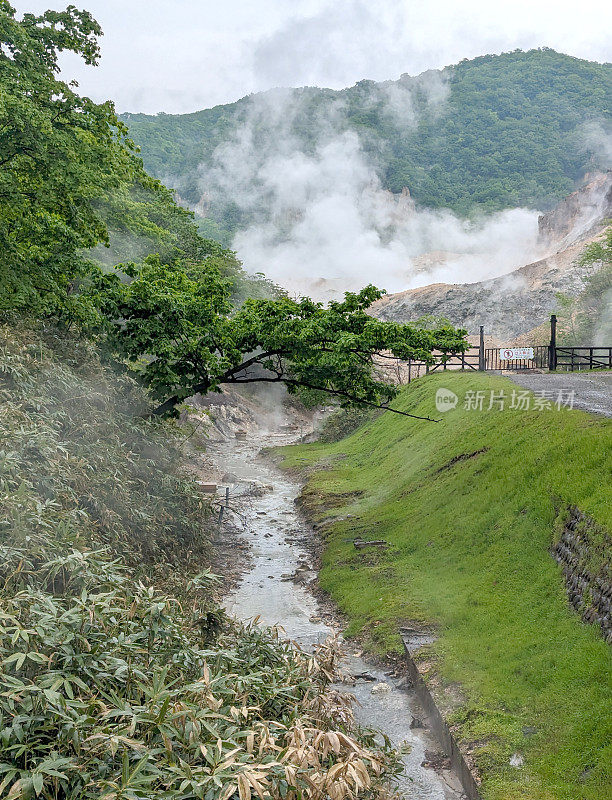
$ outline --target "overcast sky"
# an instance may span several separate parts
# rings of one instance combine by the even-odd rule
[[[364,78],[376,80],[394,79],[403,73],[414,74],[486,53],[546,46],[580,57],[600,61],[612,61],[612,3],[608,0],[355,0],[83,0],[70,0],[75,5],[89,9],[103,26],[102,59],[99,68],[86,68],[75,57],[64,60],[65,77],[78,79],[82,92],[97,100],[113,99],[119,111],[183,113],[235,100],[243,95],[277,86],[316,85],[340,89]],[[11,2],[21,12],[64,7],[69,0],[29,0]]]

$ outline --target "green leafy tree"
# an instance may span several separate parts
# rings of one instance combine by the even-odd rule
[[[102,32],[90,14],[70,6],[64,11],[46,11],[43,15],[24,14],[21,20],[17,19],[15,9],[5,0],[0,0],[0,286],[0,308],[53,310],[69,290],[73,281],[86,271],[89,262],[83,252],[99,243],[108,241],[106,226],[96,208],[96,199],[132,178],[137,164],[125,126],[117,120],[111,102],[97,104],[75,92],[76,85],[58,79],[58,55],[65,50],[81,55],[86,64],[95,65],[99,54],[97,38]]]
[[[590,244],[585,248],[578,261],[579,265],[587,270],[584,278],[583,289],[577,296],[573,297],[559,293],[557,297],[561,327],[561,338],[563,342],[576,346],[609,346],[612,341],[612,226],[608,226],[602,238]]]
[[[224,276],[231,280],[233,300],[241,300],[250,294],[269,296],[278,293],[276,286],[260,277],[247,277],[234,253],[201,236],[192,213],[176,204],[173,192],[145,172],[124,124],[117,120],[112,103],[97,104],[77,94],[75,85],[58,79],[58,55],[65,50],[81,55],[87,64],[96,65],[99,54],[97,40],[102,31],[90,14],[70,6],[64,12],[48,11],[39,16],[27,13],[19,20],[7,0],[0,0],[0,310],[74,319],[85,312],[74,289],[89,273],[157,253],[165,264],[180,258],[214,260]]]
[[[248,299],[237,311],[232,312],[229,281],[223,279],[214,263],[193,264],[185,261],[169,266],[151,256],[140,266],[132,264],[123,267],[123,278],[119,271],[99,276],[90,295],[103,318],[107,346],[136,370],[155,398],[161,401],[154,414],[172,413],[181,401],[197,393],[219,390],[221,384],[282,383],[293,393],[303,389],[336,397],[341,405],[387,406],[398,390],[378,375],[377,359],[391,358],[432,360],[432,350],[455,352],[465,349],[465,333],[445,324],[433,329],[380,321],[367,314],[368,307],[384,293],[371,285],[356,293],[346,293],[343,301],[329,303],[327,307],[308,298]]]

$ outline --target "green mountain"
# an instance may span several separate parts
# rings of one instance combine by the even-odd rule
[[[146,169],[175,189],[186,202],[195,205],[205,196],[206,230],[222,237],[266,214],[266,196],[252,202],[252,190],[257,188],[262,158],[289,151],[311,155],[332,138],[352,131],[358,135],[361,148],[384,188],[396,193],[407,186],[418,205],[435,208],[446,207],[465,217],[479,210],[490,211],[519,206],[545,209],[570,191],[590,169],[605,167],[604,144],[612,126],[612,65],[585,61],[546,48],[478,57],[444,69],[379,83],[364,80],[343,91],[315,88],[276,90],[246,97],[236,102],[185,115],[122,115],[140,149]],[[242,162],[238,188],[235,173],[225,182],[222,174],[232,157]],[[239,143],[249,139],[248,158],[242,159]],[[242,202],[239,190],[248,187],[250,202]]]

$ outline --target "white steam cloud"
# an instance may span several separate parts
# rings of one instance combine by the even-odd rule
[[[293,123],[304,108],[300,94],[290,90],[276,90],[252,98],[248,115],[232,139],[216,150],[213,168],[201,168],[202,192],[226,196],[252,216],[253,223],[236,235],[233,245],[249,271],[263,273],[292,292],[308,294],[323,299],[372,283],[391,292],[438,281],[471,282],[501,275],[537,257],[538,212],[517,208],[470,221],[460,219],[449,210],[416,209],[407,191],[398,196],[383,189],[376,171],[376,152],[346,126],[343,99],[327,105],[307,122],[315,137],[308,148],[293,133]],[[376,94],[372,102],[380,102],[399,128],[414,124],[425,101],[430,111],[442,108],[448,93],[448,76],[427,72],[417,78],[363,88]]]
[[[580,127],[578,133],[583,149],[590,153],[595,164],[601,168],[608,169],[612,166],[612,127],[608,120],[598,119],[587,121]]]

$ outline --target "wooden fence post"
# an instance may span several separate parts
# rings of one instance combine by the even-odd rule
[[[557,366],[556,337],[556,329],[557,319],[555,314],[552,314],[550,320],[551,331],[550,338],[549,350],[548,367],[550,371],[555,371]]]
[[[486,359],[484,341],[484,326],[481,325],[480,328],[479,356],[479,371],[484,371],[486,368]]]

